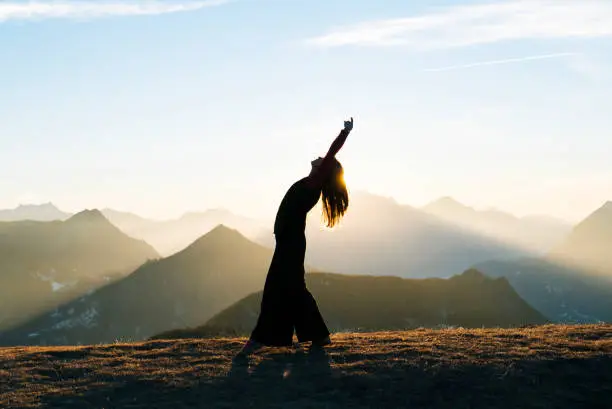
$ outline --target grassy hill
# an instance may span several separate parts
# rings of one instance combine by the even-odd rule
[[[547,319],[518,296],[505,278],[493,279],[485,276],[477,270],[470,270],[449,279],[403,279],[398,277],[350,276],[336,274],[314,273],[306,275],[307,285],[315,297],[326,322],[331,331],[365,331],[398,330],[422,327],[458,326],[469,327],[507,327],[546,323]],[[217,314],[200,328],[172,331],[160,334],[155,338],[205,336],[216,333],[227,334],[248,334],[254,328],[261,304],[261,291],[250,295]]]
[[[239,408],[254,407],[303,409],[317,407],[334,408],[467,408],[476,409],[585,408],[598,409],[608,408],[612,394],[612,329],[611,325],[547,326],[517,329],[428,330],[332,335],[333,345],[322,354],[299,349],[265,349],[246,362],[233,359],[245,339],[229,338],[173,341],[165,340],[133,344],[118,344],[76,347],[0,348],[0,407],[13,408],[169,408]]]

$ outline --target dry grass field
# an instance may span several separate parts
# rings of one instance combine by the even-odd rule
[[[174,340],[158,340],[141,343],[62,347],[0,348],[0,408],[259,408],[484,408],[612,408],[612,325],[559,326],[548,325],[518,329],[453,329],[333,335],[333,344],[323,352],[310,352],[307,348],[266,348],[245,362],[234,358],[245,339],[231,338]]]

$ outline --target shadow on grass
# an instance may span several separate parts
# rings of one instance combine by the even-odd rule
[[[230,370],[221,376],[186,379],[183,377],[175,383],[170,379],[146,380],[137,376],[97,377],[98,385],[92,385],[80,393],[48,395],[41,398],[42,406],[48,408],[86,408],[90,407],[119,408],[207,408],[259,407],[260,403],[268,407],[284,407],[287,402],[295,401],[297,393],[306,402],[312,402],[312,392],[325,392],[329,389],[332,372],[329,355],[323,350],[309,351],[310,352],[286,350],[267,354],[256,362],[253,358],[245,359],[234,359]]]
[[[517,360],[505,366],[490,365],[486,363],[457,363],[434,360],[395,361],[390,358],[378,361],[349,359],[345,364],[343,352],[330,355],[323,351],[311,352],[287,351],[270,353],[248,361],[235,359],[229,372],[216,377],[205,376],[188,379],[183,378],[146,381],[137,375],[121,378],[120,383],[91,385],[82,393],[77,392],[67,395],[49,395],[42,398],[42,407],[53,408],[215,408],[349,408],[505,408],[585,408],[600,409],[607,408],[612,391],[612,357]]]

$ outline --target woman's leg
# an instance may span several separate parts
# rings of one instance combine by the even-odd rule
[[[304,284],[299,296],[296,301],[295,316],[295,329],[299,342],[311,341],[319,343],[329,338],[330,333],[318,308],[316,301]]]
[[[274,346],[288,346],[292,345],[293,329],[293,325],[287,304],[288,300],[281,293],[270,291],[264,291],[261,305],[261,309],[256,326],[252,332],[250,339],[265,345]]]
[[[288,346],[292,345],[293,332],[293,323],[290,305],[292,301],[289,289],[291,283],[286,270],[288,265],[288,254],[287,243],[277,240],[277,244],[271,264],[267,275],[262,298],[260,312],[256,326],[252,332],[250,339],[265,345],[276,346]]]

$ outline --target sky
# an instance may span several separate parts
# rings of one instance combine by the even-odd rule
[[[360,0],[48,1],[0,1],[0,208],[50,201],[66,211],[109,207],[158,218],[175,217],[186,211],[223,207],[251,217],[272,218],[287,187],[310,171],[310,160],[324,154],[348,117],[355,118],[355,128],[337,158],[343,163],[350,191],[366,190],[418,207],[445,195],[477,208],[499,208],[519,215],[544,214],[576,222],[612,198],[612,116],[608,113],[612,91],[612,0],[449,1]]]

